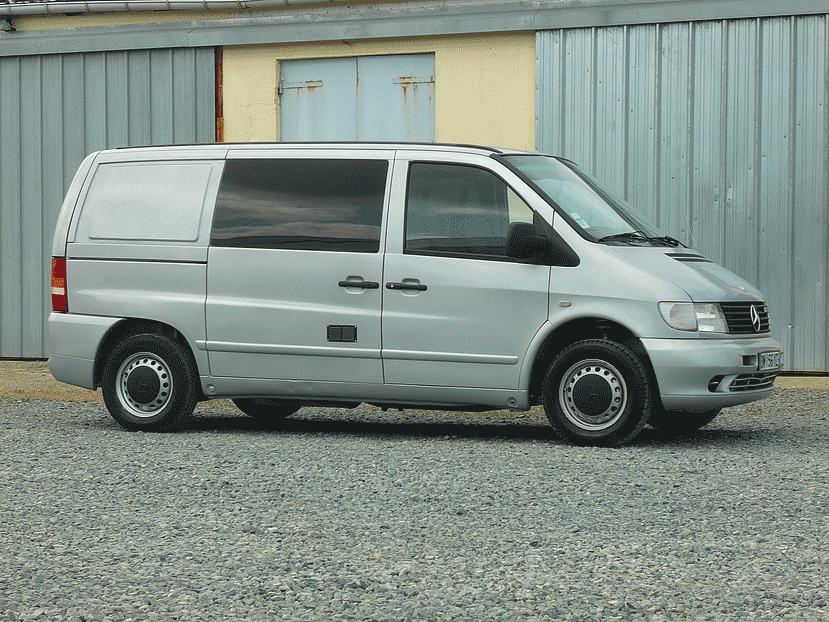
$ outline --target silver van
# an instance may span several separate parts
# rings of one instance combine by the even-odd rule
[[[646,424],[674,431],[693,430],[713,420],[721,408],[770,396],[784,358],[781,346],[770,337],[768,307],[754,287],[673,238],[662,234],[573,162],[541,154],[471,146],[402,144],[218,144],[107,150],[91,154],[82,163],[68,191],[57,224],[53,248],[49,367],[57,380],[91,389],[101,387],[109,413],[127,429],[158,430],[174,427],[191,414],[199,400],[230,397],[245,414],[264,419],[284,418],[305,405],[356,405],[363,402],[384,406],[464,410],[525,409],[541,403],[556,434],[576,444],[619,445],[631,440]]]

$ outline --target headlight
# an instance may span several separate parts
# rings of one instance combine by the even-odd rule
[[[709,303],[669,302],[660,302],[658,308],[665,322],[674,329],[685,331],[694,331],[714,333],[728,333],[725,317],[719,304]]]
[[[727,333],[728,331],[726,320],[723,312],[719,304],[703,304],[695,303],[694,305],[698,326],[699,332]]]

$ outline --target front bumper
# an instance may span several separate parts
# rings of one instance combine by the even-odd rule
[[[709,339],[643,339],[642,342],[649,356],[654,369],[663,406],[670,411],[704,411],[756,401],[770,395],[774,389],[774,379],[780,371],[758,371],[758,354],[765,352],[780,352],[782,367],[783,361],[783,347],[769,337],[744,339],[739,338]]]

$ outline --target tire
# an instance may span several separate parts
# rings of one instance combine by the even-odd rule
[[[722,409],[717,409],[709,411],[701,412],[667,411],[661,408],[654,408],[648,421],[649,426],[670,434],[679,435],[692,432],[701,428],[714,420],[719,414]]]
[[[299,404],[267,398],[235,398],[231,401],[244,413],[253,418],[263,422],[275,421],[290,416],[299,410],[300,406]]]
[[[197,373],[189,352],[177,342],[159,334],[138,334],[127,337],[115,347],[108,357],[103,373],[102,384],[103,399],[111,415],[120,425],[129,430],[161,431],[176,427],[193,413],[197,400]]]
[[[555,431],[561,438],[573,444],[614,447],[627,443],[639,433],[649,419],[651,408],[651,390],[647,372],[640,358],[624,345],[604,339],[592,339],[578,342],[563,349],[553,361],[545,377],[542,390],[542,400],[548,420]]]

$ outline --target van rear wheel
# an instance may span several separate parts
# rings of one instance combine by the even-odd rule
[[[177,426],[193,413],[197,402],[196,375],[189,353],[178,343],[164,336],[156,334],[140,334],[127,337],[115,347],[108,357],[103,373],[102,384],[103,399],[112,417],[125,428],[131,430],[161,431]]]
[[[253,418],[263,422],[274,421],[290,416],[299,410],[300,405],[295,403],[277,400],[270,398],[235,398],[231,401],[244,413]]]
[[[579,445],[618,446],[628,442],[640,432],[650,416],[651,396],[647,371],[638,356],[624,345],[604,339],[592,339],[578,342],[563,349],[553,361],[545,376],[542,392],[543,403],[548,420],[558,435],[567,441]]]

